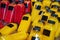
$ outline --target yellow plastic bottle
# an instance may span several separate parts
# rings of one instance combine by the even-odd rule
[[[59,35],[60,29],[59,28],[60,24],[58,20],[59,19],[58,15],[56,14],[52,14],[51,17],[51,19],[54,19],[56,23],[56,28],[55,26],[56,32],[55,37],[58,37]],[[56,18],[58,17],[58,19]]]
[[[30,28],[31,20],[31,15],[29,14],[25,14],[22,19],[18,29],[18,32],[28,32],[29,28]]]
[[[35,6],[33,7],[31,15],[32,15],[32,21],[34,21],[36,17],[39,13],[41,9],[42,5],[42,3],[41,2],[37,2],[33,5]]]
[[[2,34],[0,35],[8,35],[16,31],[18,25],[15,23],[11,23],[6,25],[5,24],[4,28],[2,28],[0,33]]]
[[[44,26],[43,33],[42,32],[43,36],[43,40],[54,40],[56,31],[56,26],[57,28],[56,23],[54,20],[49,19],[47,24]]]
[[[29,40],[35,40],[37,37],[38,40],[42,40],[42,34],[41,36],[43,29],[43,23],[38,21],[38,22],[34,24],[35,23],[32,24],[33,28],[32,27],[31,32],[28,38],[26,39]]]

